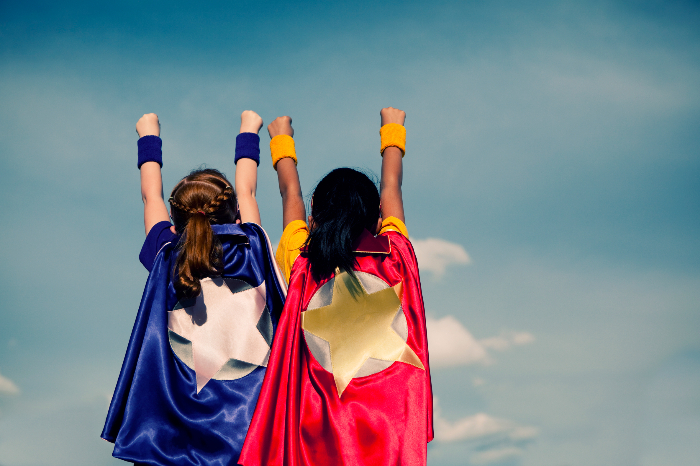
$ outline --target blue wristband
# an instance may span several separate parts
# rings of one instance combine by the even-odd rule
[[[162,141],[160,137],[153,135],[148,135],[140,138],[137,143],[138,149],[138,168],[140,169],[145,162],[153,161],[158,163],[162,168]]]
[[[248,158],[254,160],[259,167],[260,158],[259,156],[260,150],[259,145],[260,139],[258,134],[254,133],[245,132],[240,134],[236,137],[235,160],[234,158],[236,164],[241,158]]]

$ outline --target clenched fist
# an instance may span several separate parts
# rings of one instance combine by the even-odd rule
[[[140,138],[141,137],[150,135],[159,136],[160,134],[160,126],[158,116],[154,113],[150,113],[148,114],[144,114],[138,121],[136,125],[136,130]]]
[[[288,135],[293,137],[294,131],[291,125],[292,121],[291,117],[287,116],[282,116],[277,118],[267,127],[270,137],[273,138],[279,135]]]
[[[258,133],[263,124],[262,118],[255,112],[251,110],[244,110],[241,115],[241,122],[240,133],[250,132],[251,133]]]
[[[405,121],[406,113],[403,111],[392,107],[383,108],[380,112],[381,120],[381,125],[383,126],[387,124],[394,123],[399,124],[403,126]]]

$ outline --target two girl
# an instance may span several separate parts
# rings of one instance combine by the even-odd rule
[[[280,317],[285,290],[264,231],[260,227],[255,196],[260,119],[254,112],[244,112],[236,147],[238,207],[230,184],[220,173],[209,170],[192,173],[175,186],[170,199],[173,228],[162,200],[157,116],[145,115],[137,125],[147,239],[140,260],[151,271],[102,438],[115,442],[114,456],[138,463],[159,464],[327,465],[338,464],[426,464],[426,443],[432,439],[432,402],[424,311],[417,264],[404,222],[401,186],[405,145],[404,112],[389,107],[381,111],[382,163],[381,194],[367,175],[348,168],[335,169],[320,181],[313,194],[308,224],[298,177],[291,119],[282,116],[268,126],[273,165],[277,171],[283,203],[283,231],[276,257],[290,288]]]

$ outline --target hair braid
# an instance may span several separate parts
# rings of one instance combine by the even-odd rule
[[[178,202],[172,197],[169,198],[169,203],[175,208],[183,211],[192,215],[202,212],[206,214],[212,213],[217,211],[223,203],[229,199],[233,193],[233,188],[228,184],[224,189],[224,190],[208,203],[204,205],[200,208],[188,207]]]
[[[211,224],[234,223],[237,217],[237,210],[233,188],[223,174],[214,169],[205,169],[192,172],[176,185],[169,200],[171,207],[171,215],[177,231],[182,235],[179,244],[179,254],[176,261],[174,285],[179,298],[195,298],[201,291],[200,279],[220,274],[222,270],[222,256],[223,250],[221,244],[213,232]]]
[[[223,191],[219,194],[211,201],[202,208],[205,213],[214,212],[219,209],[222,204],[227,200],[228,200],[233,192],[232,186],[226,186]]]

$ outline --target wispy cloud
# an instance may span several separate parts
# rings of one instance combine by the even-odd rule
[[[512,421],[493,417],[484,413],[479,413],[451,422],[443,418],[438,398],[434,398],[434,423],[436,439],[442,442],[451,442],[465,440],[488,439],[493,441],[497,438],[502,439],[507,439],[515,442],[531,440],[537,437],[539,433],[537,428],[529,426],[522,426]]]
[[[503,331],[499,336],[482,339],[478,341],[483,347],[499,351],[503,351],[508,349],[512,346],[518,346],[528,344],[534,342],[535,338],[530,332]]]
[[[536,339],[530,332],[503,331],[499,336],[477,339],[454,317],[449,315],[438,319],[428,316],[426,320],[429,346],[430,362],[432,367],[440,367],[475,364],[489,364],[494,361],[490,356],[488,350],[504,351],[511,347],[531,343]],[[483,385],[483,380],[478,383]]]
[[[461,245],[437,238],[429,238],[421,240],[413,240],[412,242],[418,261],[421,271],[429,271],[433,273],[437,276],[443,275],[449,265],[466,265],[471,263],[471,259],[465,249]]]
[[[490,361],[488,353],[485,349],[459,321],[452,316],[446,316],[440,319],[436,319],[428,316],[426,320],[428,336],[430,363],[432,367],[463,365],[482,363],[486,364]]]
[[[444,443],[464,441],[472,443],[474,448],[479,451],[469,458],[472,463],[481,464],[499,462],[522,455],[524,451],[523,446],[527,443],[533,441],[539,434],[539,430],[531,426],[524,426],[509,420],[497,418],[484,413],[479,413],[456,420],[452,422],[443,417],[438,399],[434,398],[434,419],[435,437],[437,441]]]
[[[523,455],[524,449],[512,446],[511,447],[499,448],[482,451],[471,456],[470,461],[475,464],[488,464],[501,462],[519,457]]]
[[[0,395],[16,395],[20,393],[20,389],[13,381],[6,377],[0,374]]]

